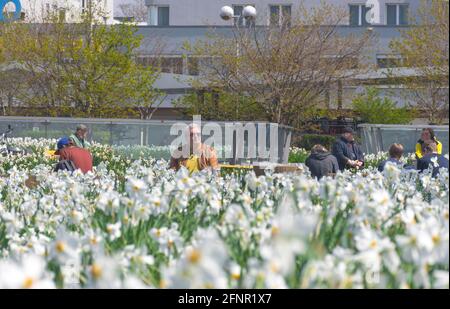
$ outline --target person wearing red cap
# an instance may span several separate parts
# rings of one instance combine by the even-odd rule
[[[58,149],[55,154],[59,155],[60,162],[65,160],[72,162],[76,169],[80,169],[84,173],[88,173],[86,172],[92,171],[93,165],[93,159],[91,154],[88,150],[74,146],[73,141],[66,137],[64,137],[59,140],[57,145]]]

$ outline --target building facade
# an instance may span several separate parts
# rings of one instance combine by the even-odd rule
[[[325,1],[321,0],[261,0],[255,1],[237,0],[144,0],[148,10],[148,25],[139,27],[139,32],[148,42],[139,49],[138,61],[144,64],[152,62],[152,51],[146,47],[151,45],[151,40],[156,37],[160,38],[164,43],[164,51],[162,55],[161,69],[164,76],[158,85],[168,94],[162,106],[166,108],[171,108],[173,100],[179,100],[185,93],[190,91],[189,80],[201,74],[201,59],[193,58],[185,54],[183,47],[186,41],[192,44],[199,40],[204,40],[213,28],[215,33],[232,37],[234,29],[247,26],[247,21],[241,16],[245,6],[250,5],[255,6],[257,13],[256,26],[261,27],[281,24],[286,19],[294,17],[302,7],[310,11]],[[336,88],[329,95],[329,106],[333,108],[351,108],[353,98],[363,89],[361,85],[375,84],[381,94],[394,100],[398,106],[413,105],[415,101],[406,98],[404,86],[390,84],[387,75],[393,69],[400,75],[412,73],[401,68],[401,58],[391,50],[389,46],[392,40],[399,38],[402,30],[410,26],[421,4],[421,0],[327,0],[326,2],[348,12],[347,17],[338,28],[337,32],[341,35],[361,35],[367,31],[372,31],[376,39],[366,58],[375,66],[373,72],[366,74],[358,81],[360,85],[353,83],[343,84],[341,89]],[[219,16],[222,6],[231,6],[234,11],[235,18],[230,20],[224,20]],[[366,18],[370,5],[373,5],[371,24]]]
[[[183,47],[187,41],[191,44],[206,39],[211,30],[220,35],[232,37],[236,27],[245,27],[249,24],[242,16],[243,8],[248,5],[254,6],[257,12],[255,25],[259,27],[278,25],[296,16],[302,7],[310,11],[324,2],[339,7],[347,13],[347,17],[336,31],[341,35],[361,35],[367,31],[372,31],[376,39],[367,56],[374,67],[374,71],[361,77],[360,84],[374,84],[381,90],[381,95],[389,97],[398,103],[398,107],[415,103],[405,98],[405,89],[400,85],[391,85],[387,78],[387,72],[393,69],[397,70],[399,75],[412,73],[401,68],[401,58],[391,50],[389,46],[392,40],[400,37],[402,29],[413,26],[411,22],[417,13],[422,0],[213,0],[21,0],[23,19],[30,22],[41,19],[50,8],[57,8],[61,10],[61,14],[67,22],[76,22],[81,11],[92,1],[103,4],[106,13],[104,21],[111,24],[134,17],[125,15],[120,6],[124,4],[136,5],[141,10],[145,10],[147,21],[138,25],[138,32],[144,39],[136,57],[137,61],[144,65],[153,65],[156,57],[160,58],[159,63],[162,73],[155,86],[166,94],[163,101],[154,117],[164,119],[171,119],[184,117],[173,104],[192,90],[190,81],[201,75],[203,59],[187,54]],[[350,108],[352,99],[361,91],[361,86],[353,84],[343,84],[341,89],[336,88],[329,94],[329,107]],[[235,18],[224,21],[220,16],[222,6],[233,7]],[[163,43],[163,48],[155,55],[153,46],[155,38]],[[366,19],[370,14],[371,20]]]
[[[186,0],[182,1],[178,0],[145,0],[148,10],[148,24],[155,26],[226,26],[230,24],[230,21],[222,20],[219,15],[220,9],[224,6],[230,6],[234,8],[234,12],[236,16],[240,16],[245,6],[250,5],[255,7],[257,12],[256,25],[265,26],[276,24],[281,22],[285,19],[297,15],[301,7],[310,10],[324,3],[328,3],[348,11],[348,20],[342,23],[354,26],[367,26],[368,24],[364,18],[365,13],[368,11],[366,4],[373,4],[376,11],[375,21],[371,24],[376,25],[394,26],[407,25],[409,17],[413,15],[417,10],[420,4],[420,0],[340,0],[252,0]],[[245,24],[245,20],[242,17],[237,23]]]
[[[21,15],[20,19],[25,22],[34,23],[44,22],[51,12],[53,13],[58,12],[58,16],[63,22],[74,23],[80,20],[80,16],[83,11],[86,10],[91,2],[95,2],[96,5],[101,8],[103,17],[106,23],[110,24],[114,23],[114,13],[113,8],[114,0],[19,0],[21,4]],[[11,2],[6,5],[6,11],[12,12],[16,9]]]

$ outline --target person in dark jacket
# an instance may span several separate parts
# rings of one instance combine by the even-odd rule
[[[449,160],[442,155],[438,154],[437,144],[433,140],[424,144],[423,149],[424,153],[423,157],[418,160],[417,165],[417,169],[422,172],[432,166],[432,177],[436,177],[439,173],[441,168],[449,168]]]
[[[320,145],[314,145],[311,150],[311,155],[307,158],[305,163],[308,168],[313,176],[319,179],[325,176],[334,176],[339,170],[339,166],[336,158],[330,153],[328,151],[324,146]]]
[[[360,169],[364,164],[364,156],[360,146],[356,142],[354,138],[355,131],[350,127],[346,127],[343,134],[337,139],[333,146],[332,154],[336,157],[341,171],[347,168],[353,168]]]
[[[402,162],[401,163],[401,158],[403,155],[404,149],[403,145],[395,143],[390,146],[389,151],[389,157],[388,159],[383,161],[379,164],[378,169],[382,173],[384,169],[387,162],[389,162],[395,164],[400,168],[409,169],[414,169],[414,167],[407,165]]]

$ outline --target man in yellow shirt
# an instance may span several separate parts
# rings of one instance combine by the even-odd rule
[[[215,170],[219,168],[217,157],[215,150],[211,147],[201,143],[201,131],[199,127],[195,125],[191,125],[188,129],[189,139],[190,143],[190,152],[189,157],[184,157],[181,155],[177,157],[172,156],[169,164],[169,168],[179,170],[182,166],[186,167],[191,175],[194,173],[201,171],[208,168]],[[184,146],[178,147],[178,152],[182,152]]]

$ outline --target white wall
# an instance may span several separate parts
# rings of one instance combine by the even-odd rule
[[[301,4],[308,9],[319,5],[323,1],[330,3],[334,5],[341,6],[347,9],[349,4],[364,4],[368,0],[307,0],[303,1],[299,0],[145,0],[148,6],[155,5],[162,5],[170,7],[170,26],[189,26],[212,25],[230,25],[231,21],[223,21],[219,16],[220,8],[226,5],[243,5],[250,4],[255,5],[258,12],[258,16],[257,25],[267,25],[269,20],[269,5],[276,4],[291,4],[293,14],[297,11]],[[421,0],[379,0],[381,17],[381,24],[386,24],[386,3],[393,3],[397,4],[406,3],[410,3],[410,12],[416,10]],[[128,0],[119,0],[123,2]]]
[[[82,5],[82,0],[20,0],[22,8],[22,12],[25,13],[25,21],[30,22],[40,22],[44,18],[47,6],[48,4],[51,8],[58,7],[56,8],[66,9],[66,22],[78,22],[81,11]],[[101,4],[107,14],[107,22],[111,23],[113,19],[113,0],[88,0],[91,1],[95,1]]]

